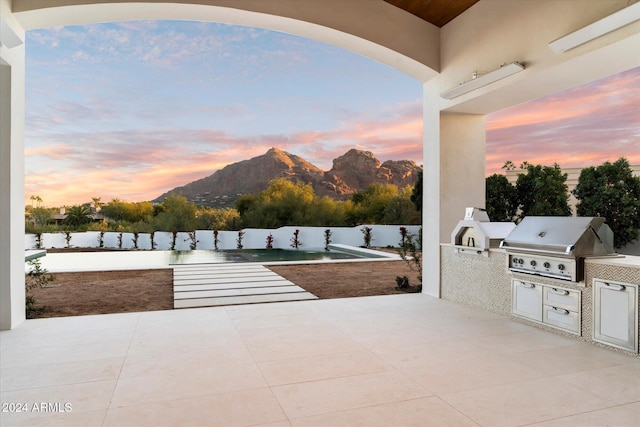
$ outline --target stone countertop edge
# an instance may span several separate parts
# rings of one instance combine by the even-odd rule
[[[591,257],[585,258],[585,263],[605,264],[612,265],[616,265],[634,267],[640,268],[640,256],[626,255],[619,255],[617,256]]]

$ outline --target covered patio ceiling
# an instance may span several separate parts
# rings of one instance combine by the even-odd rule
[[[383,0],[414,15],[440,28],[441,28],[449,22],[454,19],[480,0]]]

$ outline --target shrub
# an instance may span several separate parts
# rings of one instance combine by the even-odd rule
[[[37,258],[28,262],[30,269],[26,276],[25,285],[25,302],[26,318],[33,318],[43,313],[46,309],[46,307],[37,306],[35,298],[28,293],[34,288],[39,287],[43,288],[50,286],[53,281],[55,281],[55,277],[44,268],[43,269],[40,262]]]
[[[214,236],[214,249],[217,250],[218,250],[218,246],[220,241],[219,238],[219,232],[218,230],[214,230],[213,234]]]
[[[300,242],[299,236],[300,230],[298,229],[296,229],[293,234],[293,236],[291,240],[291,244],[290,246],[295,249],[299,249],[297,248],[302,245],[301,240]]]
[[[72,236],[70,231],[63,231],[64,235],[65,233],[66,248],[70,248],[71,247],[70,243]]]
[[[191,250],[196,250],[198,241],[196,238],[196,231],[189,231],[188,234],[189,238],[184,241],[190,241],[190,243],[189,245]]]
[[[408,233],[407,232],[404,244],[397,250],[400,256],[407,264],[411,270],[417,272],[417,276],[420,283],[422,283],[422,255],[419,249],[421,239],[416,239],[414,234]]]
[[[365,248],[369,248],[371,247],[372,237],[372,228],[370,227],[365,226],[361,228],[361,232],[363,233],[364,242],[364,246]]]
[[[326,251],[329,251],[329,246],[332,240],[331,241],[332,232],[330,229],[326,229],[324,232],[325,248]]]

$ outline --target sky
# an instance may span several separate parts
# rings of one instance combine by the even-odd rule
[[[422,83],[391,68],[342,49],[300,37],[256,28],[213,23],[168,21],[137,21],[42,29],[27,32],[25,163],[25,202],[30,204],[30,196],[40,196],[48,207],[85,203],[98,196],[105,202],[115,198],[130,201],[151,200],[170,189],[209,175],[226,165],[265,153],[272,146],[302,157],[324,170],[330,170],[333,159],[354,148],[370,151],[381,161],[407,159],[422,165]],[[499,172],[504,161],[586,166],[626,156],[632,164],[640,164],[640,68],[487,116],[487,174]]]

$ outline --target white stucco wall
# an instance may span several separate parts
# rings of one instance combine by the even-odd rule
[[[244,234],[242,242],[244,249],[256,249],[265,248],[267,236],[271,234],[274,239],[272,247],[282,249],[291,249],[291,242],[295,230],[299,230],[300,249],[317,249],[324,248],[325,242],[325,230],[331,230],[331,244],[344,244],[357,247],[364,245],[364,235],[361,230],[364,226],[372,228],[372,239],[371,246],[378,247],[398,247],[401,240],[400,227],[405,227],[414,237],[418,235],[420,226],[414,225],[362,225],[354,227],[298,227],[288,226],[275,229],[243,229]],[[70,246],[76,248],[94,248],[99,247],[99,232],[92,231],[71,233]],[[46,249],[67,247],[66,237],[65,233],[42,233],[42,248]],[[196,249],[211,250],[215,248],[213,230],[196,230]],[[237,249],[238,231],[219,231],[218,238],[218,249]],[[154,237],[154,249],[161,250],[167,250],[171,248],[173,237],[171,232],[155,232]],[[175,250],[189,250],[192,241],[188,232],[178,232],[175,241]],[[120,233],[116,232],[105,232],[103,236],[103,248],[120,248],[118,240]],[[151,245],[150,233],[140,233],[138,237],[138,249],[143,250],[151,250]],[[122,233],[122,249],[134,249],[133,233]],[[36,249],[36,240],[34,234],[26,234],[24,240],[26,249]]]
[[[24,264],[24,201],[24,90],[25,66],[24,43],[10,48],[4,45],[5,39],[0,47],[0,329],[10,329],[25,320],[24,300],[25,295],[23,270],[16,267]],[[11,30],[11,40],[6,42],[13,45],[14,37],[24,41],[24,32],[11,16],[9,0],[0,0],[0,18]]]

